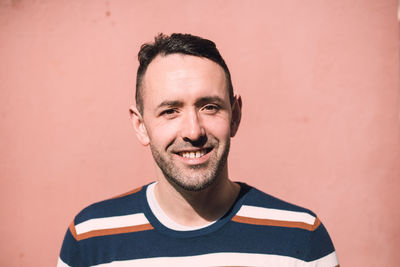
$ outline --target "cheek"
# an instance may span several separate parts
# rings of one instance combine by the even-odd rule
[[[212,135],[221,140],[221,139],[225,139],[230,138],[230,126],[229,119],[221,119],[217,120],[213,120],[207,121],[205,123],[207,133]]]
[[[160,147],[164,147],[171,143],[176,138],[177,134],[177,126],[172,123],[165,123],[163,124],[158,124],[153,126],[149,132],[148,130],[149,134],[150,142],[155,146]]]

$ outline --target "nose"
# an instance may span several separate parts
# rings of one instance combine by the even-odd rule
[[[194,143],[199,141],[200,140],[204,139],[205,134],[205,130],[203,126],[196,110],[191,110],[186,113],[182,122],[181,129],[181,134],[183,139],[188,142]]]

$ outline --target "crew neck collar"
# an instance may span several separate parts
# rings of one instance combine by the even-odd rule
[[[178,224],[169,218],[162,210],[155,199],[154,192],[155,181],[143,187],[141,193],[142,205],[145,215],[153,227],[160,232],[167,235],[179,238],[188,238],[207,234],[216,231],[231,220],[231,219],[238,211],[242,205],[247,192],[252,188],[247,185],[248,184],[237,182],[240,186],[240,191],[234,203],[224,216],[209,224],[198,227],[189,227]]]
[[[163,210],[160,206],[155,196],[154,190],[157,183],[158,182],[154,182],[154,183],[149,184],[146,189],[146,196],[149,207],[155,217],[166,227],[173,230],[180,231],[192,231],[201,229],[209,226],[216,222],[217,220],[208,223],[204,225],[198,226],[188,226],[182,225],[176,222],[169,217]]]

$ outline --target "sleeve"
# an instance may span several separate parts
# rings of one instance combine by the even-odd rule
[[[74,222],[72,222],[65,235],[60,254],[57,265],[57,267],[80,267],[84,266],[82,262],[81,257],[80,245],[78,241],[76,239],[71,231],[74,231]]]
[[[311,266],[320,267],[335,267],[339,265],[334,246],[328,233],[326,229],[322,223],[316,217],[316,226],[315,230],[310,232],[310,238],[309,242],[310,242],[308,254],[306,259],[310,264]]]

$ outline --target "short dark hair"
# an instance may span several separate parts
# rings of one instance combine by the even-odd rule
[[[174,33],[169,36],[161,33],[155,37],[154,43],[146,43],[142,45],[138,54],[139,66],[137,71],[136,88],[136,92],[135,96],[136,100],[136,105],[140,113],[143,114],[143,95],[141,91],[142,90],[141,86],[143,77],[146,71],[148,66],[154,58],[158,55],[180,54],[197,56],[206,58],[216,63],[222,67],[225,72],[229,95],[231,103],[233,103],[234,98],[231,78],[229,70],[224,60],[220,54],[214,42],[200,37],[189,34]]]

